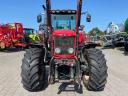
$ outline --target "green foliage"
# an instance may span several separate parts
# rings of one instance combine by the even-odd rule
[[[100,36],[106,34],[97,27],[95,28],[94,28],[88,33],[92,36]]]
[[[125,33],[126,31],[128,35],[128,18],[125,22]]]

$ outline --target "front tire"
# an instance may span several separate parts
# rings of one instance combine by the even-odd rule
[[[84,54],[85,58],[87,59],[88,65],[88,71],[83,73],[83,83],[88,90],[91,91],[100,91],[104,90],[105,85],[107,81],[107,75],[108,77],[107,70],[106,61],[103,54],[102,53],[99,49],[89,49],[85,51]]]
[[[21,65],[22,73],[21,71],[22,82],[23,86],[26,90],[34,92],[36,91],[40,91],[42,88],[43,90],[45,78],[45,65],[43,61],[44,59],[45,50],[40,48],[29,48],[31,49],[27,49],[23,59],[22,62],[22,67]]]

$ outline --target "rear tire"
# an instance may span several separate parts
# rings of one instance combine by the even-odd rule
[[[43,89],[45,80],[45,70],[46,72],[45,68],[44,59],[45,50],[40,48],[29,48],[31,49],[27,49],[23,59],[22,61],[22,65],[21,67],[22,71],[21,74],[23,87],[27,90],[33,92],[39,91]]]
[[[125,43],[125,47],[124,45],[125,49],[125,51],[128,52],[128,44],[126,45]]]
[[[88,72],[84,72],[83,75],[83,82],[86,88],[90,91],[100,91],[104,90],[105,85],[107,81],[107,75],[108,77],[107,70],[106,61],[103,54],[102,53],[99,49],[89,49],[85,51],[84,54],[85,58],[87,59],[88,65],[89,69],[88,67]],[[88,80],[87,78],[88,75]]]

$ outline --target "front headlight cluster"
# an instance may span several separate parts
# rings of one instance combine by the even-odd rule
[[[55,52],[56,54],[60,54],[62,51],[62,49],[60,48],[55,48]],[[68,48],[67,50],[69,54],[73,54],[74,50],[73,48]]]
[[[60,54],[61,53],[61,49],[59,48],[55,48],[55,52],[56,54]]]
[[[69,48],[68,51],[69,54],[73,54],[74,50],[73,48]]]

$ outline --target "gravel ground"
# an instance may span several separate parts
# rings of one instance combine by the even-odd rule
[[[46,89],[46,90],[39,92],[29,92],[23,89],[21,82],[21,78],[20,75],[21,71],[20,67],[21,65],[21,61],[23,57],[24,52],[23,51],[17,52],[0,52],[0,96],[128,96],[128,54],[125,53],[122,47],[117,49],[104,49],[103,52],[104,53],[107,60],[108,70],[108,74],[109,74],[108,78],[108,82],[104,91],[100,92],[93,92],[87,91],[83,86],[83,94],[80,94],[75,91],[63,91],[59,94],[56,93],[58,93],[58,89],[61,85],[61,83],[58,83],[54,85],[49,85]]]

